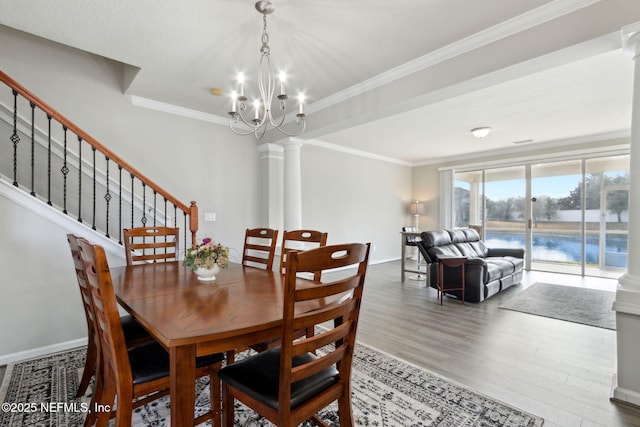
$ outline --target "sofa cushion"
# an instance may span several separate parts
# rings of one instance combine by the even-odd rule
[[[451,241],[452,243],[469,242],[480,241],[480,237],[476,230],[472,229],[465,228],[461,229],[446,230],[450,235]]]
[[[442,255],[453,256],[464,256],[462,252],[454,245],[447,245],[443,246],[438,246],[430,248],[428,252],[431,258],[437,262],[438,256]]]
[[[486,258],[487,269],[485,279],[485,284],[502,278],[511,274],[515,271],[515,267],[513,263],[509,260],[501,258]]]
[[[425,243],[427,248],[430,248],[436,246],[441,246],[451,244],[451,238],[449,233],[445,230],[434,230],[436,231],[421,232],[421,240]]]

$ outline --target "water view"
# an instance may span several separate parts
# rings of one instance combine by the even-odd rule
[[[582,258],[581,254],[582,246],[580,236],[561,234],[543,234],[537,233],[533,236],[532,245],[532,262],[580,263]],[[606,240],[604,267],[627,268],[627,236],[608,236]],[[524,234],[511,232],[494,232],[486,230],[486,244],[491,247],[516,247],[525,248]],[[597,236],[586,236],[585,257],[587,265],[599,266],[599,240]]]

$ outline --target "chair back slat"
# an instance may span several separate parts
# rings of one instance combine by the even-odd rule
[[[253,229],[246,229],[245,234],[244,246],[243,251],[242,264],[246,266],[259,266],[267,270],[272,270],[276,247],[278,230],[267,228],[255,228]]]
[[[287,257],[290,251],[295,250],[307,250],[316,247],[322,247],[326,245],[328,233],[315,230],[300,229],[302,230],[294,230],[284,231],[282,241],[279,272],[283,275],[286,271]],[[320,275],[314,275],[314,281],[320,281]]]
[[[322,392],[322,396],[333,396],[349,392],[351,365],[363,288],[367,268],[370,244],[343,244],[321,247],[301,252],[293,251],[288,254],[287,267],[285,278],[285,295],[283,313],[282,340],[280,355],[280,374],[279,402],[288,402],[291,398],[291,385],[331,367],[336,366],[338,370],[338,378],[335,383]],[[319,282],[312,285],[302,285],[298,277],[299,272],[314,273],[343,267],[354,267],[343,278],[325,283]],[[319,396],[316,403],[305,403],[304,408],[287,408],[287,405],[280,405],[281,416],[287,419],[298,420],[293,412],[311,410],[314,404],[323,405],[324,399]],[[330,324],[328,331],[310,336],[294,339],[295,331],[312,326],[318,323]],[[300,312],[295,305],[317,298],[319,307],[315,310]],[[293,366],[293,356],[309,353],[317,355],[307,362]],[[335,301],[327,304],[328,300]]]
[[[179,256],[179,228],[157,226],[159,227],[141,227],[126,229],[123,230],[124,242],[127,261],[128,265],[145,262],[156,262],[177,261]]]
[[[115,293],[113,289],[110,273],[105,252],[103,247],[90,244],[86,239],[78,239],[80,253],[90,290],[93,310],[96,318],[96,327],[100,341],[105,367],[109,368],[119,381],[132,382],[131,373],[125,340],[117,304]]]

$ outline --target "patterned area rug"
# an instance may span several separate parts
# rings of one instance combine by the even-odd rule
[[[524,427],[543,425],[543,419],[473,391],[459,384],[364,345],[358,344],[355,351],[353,378],[353,406],[356,425],[361,426],[396,427],[401,426],[481,426],[485,427],[496,426]],[[81,426],[84,418],[89,395],[79,400],[74,397],[84,362],[85,350],[81,348],[9,365],[0,392],[0,402],[4,402],[0,414],[0,427],[34,426]],[[135,411],[133,426],[169,426],[169,398],[165,397]],[[235,426],[248,425],[267,426],[272,424],[257,418],[251,410],[237,403]],[[209,401],[207,378],[198,379],[196,402],[199,411],[208,411]],[[330,406],[319,415],[332,426],[338,426],[337,406]]]
[[[616,326],[615,312],[611,309],[615,298],[615,293],[607,291],[577,287],[537,282],[503,303],[500,308],[577,323],[608,329],[615,330]]]

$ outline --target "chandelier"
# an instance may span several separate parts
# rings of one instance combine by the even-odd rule
[[[305,130],[304,93],[298,94],[298,111],[295,122],[298,128],[293,131],[284,131],[283,126],[287,117],[287,101],[289,97],[286,93],[286,75],[284,71],[279,72],[279,92],[275,106],[272,106],[276,86],[275,74],[272,67],[270,56],[269,37],[267,31],[267,15],[273,12],[275,8],[270,1],[258,1],[255,5],[256,10],[263,15],[262,45],[260,49],[260,56],[258,74],[258,86],[260,97],[251,102],[253,111],[248,111],[248,99],[245,93],[245,79],[242,73],[237,74],[238,86],[237,91],[232,91],[231,96],[230,127],[233,132],[239,135],[248,135],[253,133],[258,139],[263,137],[269,125],[288,136],[298,136]],[[280,110],[282,116],[276,119],[273,115],[274,110]]]

